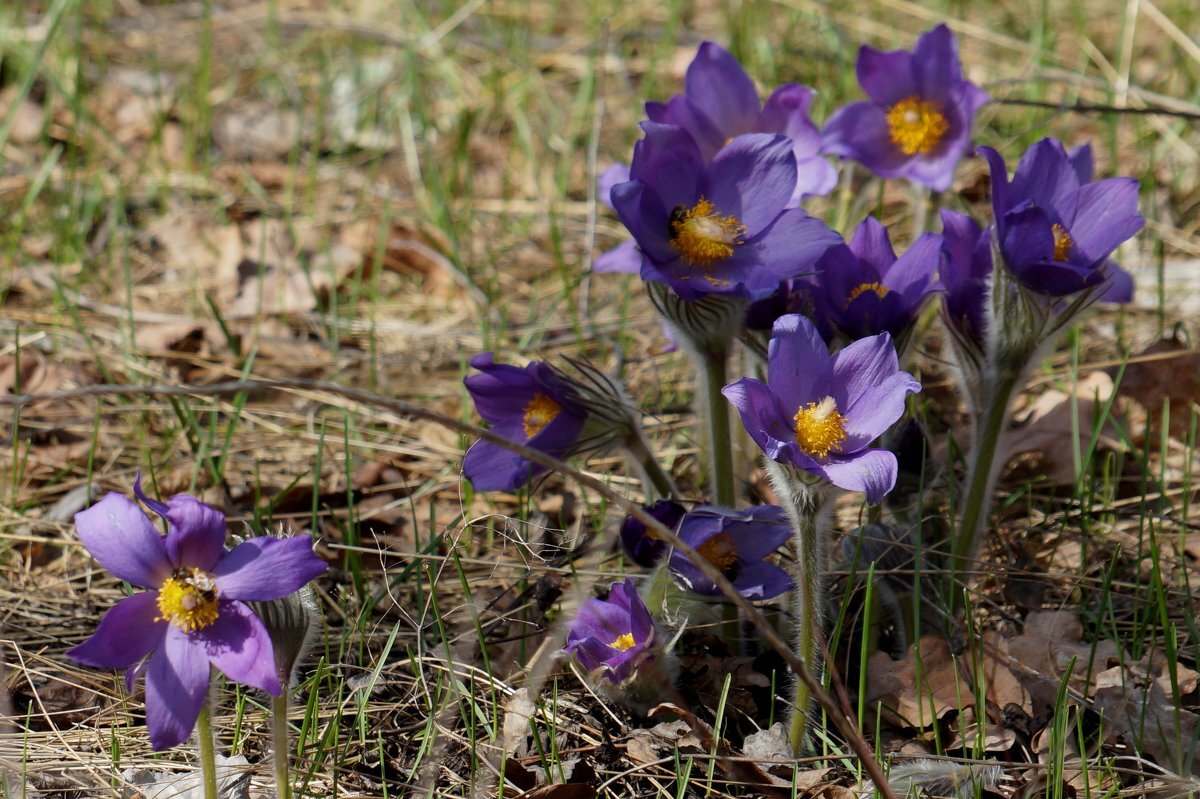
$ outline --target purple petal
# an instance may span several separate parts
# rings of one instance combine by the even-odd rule
[[[510,364],[497,364],[492,361],[492,353],[486,353],[473,360],[471,365],[482,373],[468,376],[463,381],[481,418],[494,426],[519,426],[525,407],[533,397],[538,388],[535,378],[526,370]]]
[[[294,592],[325,571],[329,565],[314,554],[311,539],[307,534],[283,538],[261,536],[245,541],[223,555],[211,572],[221,599],[251,601],[268,601],[281,598]]]
[[[617,163],[612,165],[599,175],[597,179],[597,199],[605,206],[612,208],[611,191],[617,185],[630,180],[630,166],[625,164]]]
[[[633,236],[642,252],[657,263],[668,263],[676,259],[678,255],[670,241],[670,211],[665,207],[651,187],[639,181],[633,181],[619,184],[612,190],[612,199],[619,218]],[[687,200],[687,207],[693,207],[696,197]]]
[[[761,132],[779,133],[793,139],[801,138],[808,140],[816,129],[809,116],[809,111],[814,95],[812,90],[799,84],[786,84],[775,90],[764,105],[758,117],[756,129]],[[806,151],[811,156],[815,149]]]
[[[990,147],[980,147],[977,152],[982,155],[988,163],[990,176],[993,211],[1000,237],[1003,238],[1005,231],[1003,220],[1005,214],[1009,208],[1009,201],[1010,189],[1006,164],[1002,156],[994,149]]]
[[[273,647],[265,625],[244,603],[222,599],[219,604],[218,618],[212,625],[192,635],[202,645],[210,662],[232,681],[262,690],[274,696],[279,696],[282,690],[275,666]]]
[[[757,600],[764,600],[772,598],[792,589],[792,581],[786,571],[777,565],[759,560],[743,565],[733,583],[740,593],[748,599]]]
[[[865,494],[868,502],[874,504],[880,502],[895,485],[897,470],[897,460],[893,453],[879,448],[856,453],[852,458],[832,460],[821,465],[821,470],[826,478],[839,487],[851,491],[858,491]]]
[[[753,130],[759,111],[759,101],[756,87],[738,61],[728,52],[715,43],[706,41],[701,46],[688,68],[685,80],[685,91],[688,104],[703,116],[728,139]]]
[[[152,747],[156,751],[175,746],[187,739],[193,729],[206,697],[209,681],[209,662],[204,648],[179,628],[169,625],[162,644],[148,664],[146,682],[146,716]]]
[[[721,213],[734,215],[746,229],[746,238],[752,238],[774,221],[786,206],[796,186],[796,165],[792,144],[786,137],[769,134],[747,134],[736,138],[719,152],[707,168],[702,192]]]
[[[1030,205],[1004,215],[1004,233],[1001,241],[1003,254],[1010,268],[1024,280],[1024,268],[1027,264],[1053,260],[1055,241],[1051,220],[1046,211],[1039,207]]]
[[[117,493],[110,493],[92,507],[78,513],[74,517],[79,537],[92,556],[107,570],[120,579],[141,587],[157,588],[172,572],[163,536],[159,534],[141,509],[125,497]]]
[[[923,98],[943,103],[947,101],[950,89],[964,80],[955,36],[945,24],[941,24],[920,35],[914,48],[912,60],[912,66],[918,88],[917,94]]]
[[[779,282],[813,272],[820,258],[832,247],[841,243],[841,237],[817,218],[808,216],[802,209],[789,209],[782,212],[776,221],[757,238],[735,248],[733,256],[725,262],[728,268],[744,267],[749,273],[745,280],[750,300],[766,298],[776,290]]]
[[[744,378],[722,389],[722,393],[737,409],[744,427],[749,435],[771,460],[778,460],[782,451],[790,444],[794,443],[795,434],[787,420],[782,414],[776,401],[766,384],[752,378]]]
[[[886,274],[896,259],[886,227],[873,217],[868,215],[855,230],[848,246],[858,259],[873,267],[877,275],[881,277]]]
[[[862,448],[880,435],[903,415],[907,394],[920,391],[920,385],[909,373],[900,371],[897,354],[890,335],[886,333],[857,340],[848,345],[834,356],[833,371],[833,384],[844,394],[834,397],[838,400],[839,410],[846,419],[845,427],[847,435],[845,450],[851,452]]]
[[[159,645],[168,625],[167,621],[157,621],[157,592],[144,592],[125,597],[106,612],[94,634],[86,641],[68,651],[69,657],[91,667],[105,669],[126,669],[143,658]]]
[[[729,136],[724,134],[705,116],[689,103],[685,95],[675,95],[666,103],[647,102],[644,107],[649,121],[680,127],[687,131],[695,141],[701,152],[705,161],[710,160],[724,145]]]
[[[598,273],[613,273],[636,274],[640,272],[643,260],[643,256],[637,245],[636,241],[630,239],[603,253],[594,260],[592,266],[592,271]]]
[[[1131,178],[1111,178],[1091,183],[1080,188],[1075,196],[1076,216],[1072,219],[1064,220],[1075,247],[1090,261],[1098,261],[1105,258],[1122,243],[1138,232],[1144,226],[1144,219],[1137,213],[1138,181]]]
[[[768,348],[768,383],[771,393],[779,398],[781,402],[794,412],[808,403],[820,401],[826,394],[833,375],[833,361],[829,355],[827,345],[813,323],[801,314],[790,314],[781,317],[775,322]]]
[[[170,523],[166,541],[168,556],[175,567],[193,567],[210,572],[224,550],[225,538],[225,517],[222,512],[188,495],[176,495],[169,500],[165,516]]]
[[[684,128],[647,122],[642,125],[646,137],[636,143],[631,169],[631,180],[652,186],[656,195],[668,211],[677,206],[689,207],[695,203],[698,195],[697,189],[704,165],[703,157],[692,136]],[[612,198],[614,206],[619,208],[615,194]]]
[[[1061,142],[1051,138],[1044,138],[1025,151],[1016,169],[1010,187],[1012,196],[1023,199],[1032,199],[1037,205],[1047,209],[1058,209],[1060,200],[1078,189],[1079,184],[1075,169],[1071,163]]]
[[[884,283],[889,290],[901,294],[909,302],[917,301],[921,296],[940,287],[935,276],[940,272],[945,257],[942,248],[942,237],[936,234],[926,233],[920,236],[886,273]]]
[[[1098,299],[1102,302],[1121,304],[1131,302],[1134,294],[1135,282],[1132,275],[1114,262],[1108,261],[1105,266],[1105,270],[1110,282]]]
[[[818,156],[803,158],[798,157],[797,164],[797,177],[796,188],[789,203],[789,207],[794,207],[807,197],[828,195],[836,187],[838,176],[836,168],[825,158]]]
[[[1094,161],[1092,147],[1090,141],[1069,152],[1068,158],[1078,180],[1081,185],[1092,182],[1094,174]]]
[[[496,444],[482,440],[474,443],[463,458],[463,472],[476,491],[484,492],[493,491],[512,491],[528,482],[532,476],[545,470],[527,460]]]
[[[856,102],[838,109],[827,122],[822,135],[822,148],[824,152],[856,160],[881,177],[892,178],[903,176],[903,169],[910,160],[892,142],[885,113],[879,106],[869,102]]]
[[[921,94],[915,79],[912,53],[904,51],[882,51],[863,45],[860,49],[856,66],[857,76],[861,87],[876,105],[885,107],[893,105],[903,99]]]

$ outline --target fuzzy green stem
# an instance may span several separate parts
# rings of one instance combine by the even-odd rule
[[[201,765],[205,799],[218,799],[218,787],[216,769],[214,739],[211,718],[211,710],[206,697],[197,721],[197,732],[199,743]]]
[[[671,478],[650,449],[643,433],[639,426],[624,443],[625,450],[630,463],[640,477],[647,500],[664,499],[679,495],[678,491]]]
[[[272,699],[272,730],[274,767],[277,799],[292,799],[289,763],[288,692],[285,682],[280,696]]]
[[[703,375],[705,415],[711,484],[710,491],[716,505],[731,508],[736,504],[736,494],[733,476],[732,438],[728,403],[721,392],[728,382],[727,377],[728,346],[714,347],[703,353],[700,365]]]
[[[986,527],[992,503],[992,495],[1001,464],[998,455],[998,446],[1008,418],[1008,409],[1013,394],[1020,380],[1021,372],[1015,369],[989,369],[984,379],[980,395],[986,404],[974,421],[974,435],[970,451],[970,461],[962,499],[958,530],[954,543],[950,574],[950,606],[957,609],[959,599],[956,579],[971,569],[976,557],[982,531]]]

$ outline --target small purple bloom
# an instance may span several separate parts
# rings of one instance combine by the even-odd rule
[[[755,600],[769,599],[792,589],[792,582],[785,570],[765,560],[792,536],[791,526],[782,508],[770,504],[741,510],[733,510],[711,506],[700,506],[685,515],[679,529],[678,536],[725,575],[742,596]],[[718,595],[722,591],[688,558],[678,551],[672,553],[668,566],[675,579],[688,589],[703,595]]]
[[[591,598],[584,601],[570,627],[565,649],[576,657],[582,667],[594,675],[598,672],[616,686],[632,680],[655,663],[662,654],[655,625],[649,611],[637,592],[633,579],[627,579],[622,583],[614,583],[606,600]]]
[[[1135,287],[1132,275],[1109,258],[1104,268],[1108,275],[1109,281],[1105,290],[1098,298],[1100,302],[1123,304],[1132,301]],[[1069,152],[1069,159],[1080,185],[1092,183],[1094,175],[1094,159],[1090,142],[1086,142]]]
[[[968,152],[975,114],[989,99],[987,94],[964,77],[955,37],[944,23],[920,35],[913,51],[880,51],[864,45],[858,54],[857,69],[859,83],[870,99],[849,104],[835,112],[827,122],[823,134],[823,151],[856,160],[883,178],[904,178],[942,192],[951,186],[955,165]]]
[[[984,229],[971,217],[948,210],[941,210],[940,215],[943,227],[942,235],[945,258],[940,274],[944,288],[943,305],[948,323],[981,347],[985,340],[986,317],[985,306],[993,266],[990,229]]]
[[[799,209],[786,207],[795,183],[795,158],[788,138],[756,133],[739,136],[706,164],[693,137],[680,127],[644,122],[645,137],[636,144],[629,180],[612,188],[612,201],[623,224],[631,231],[641,254],[641,274],[644,280],[665,282],[685,301],[715,293],[756,300],[775,292],[779,282],[811,269],[817,258],[840,239],[821,222]]]
[[[828,194],[836,184],[837,174],[833,166],[819,154],[821,142],[820,133],[809,117],[809,111],[814,95],[811,89],[797,84],[787,84],[776,90],[761,108],[758,93],[753,81],[734,57],[719,45],[706,40],[700,47],[686,74],[684,94],[674,96],[665,103],[646,102],[646,114],[652,122],[679,126],[691,134],[699,147],[706,162],[716,157],[720,150],[738,136],[749,133],[773,133],[783,135],[790,139],[797,166],[797,179],[788,205],[795,206],[806,196]]]
[[[67,652],[74,660],[99,669],[127,669],[127,687],[145,671],[147,724],[154,750],[176,746],[191,733],[206,697],[211,664],[232,680],[279,696],[281,689],[268,632],[246,602],[276,600],[293,593],[328,568],[313,552],[310,537],[256,537],[225,551],[225,515],[188,495],[176,495],[165,503],[148,499],[142,494],[139,477],[134,493],[169,523],[167,536],[160,535],[143,511],[125,497],[114,492],[74,517],[79,537],[93,557],[117,578],[151,590],[124,598],[106,613],[92,637]]]
[[[620,528],[620,539],[624,549],[637,564],[646,567],[655,567],[668,550],[667,542],[656,535],[635,516],[630,515],[625,518]],[[686,509],[679,503],[669,499],[657,502],[643,509],[667,528],[674,530],[685,515]]]
[[[768,350],[768,383],[745,377],[722,390],[739,412],[745,429],[769,458],[817,475],[847,490],[864,492],[869,502],[878,503],[894,486],[898,469],[895,454],[869,445],[903,415],[907,395],[920,390],[920,385],[911,375],[899,369],[898,358],[889,333],[856,340],[832,357],[814,324],[800,315],[786,315],[776,322]]]
[[[1023,155],[1010,183],[1004,160],[995,149],[984,147],[979,150],[987,158],[992,178],[992,198],[997,240],[1008,268],[1028,290],[1058,298],[1102,284],[1115,276],[1110,274],[1108,256],[1122,243],[1140,230],[1145,220],[1137,213],[1138,181],[1124,176],[1091,182],[1085,180],[1089,159],[1071,158],[1059,141],[1048,138],[1036,143]]]
[[[578,402],[572,389],[549,365],[541,361],[532,362],[524,368],[494,362],[494,353],[484,353],[472,359],[471,365],[482,373],[463,379],[480,416],[489,423],[497,434],[557,457],[567,454],[578,439],[588,415]],[[464,457],[463,466],[465,474],[478,491],[510,491],[524,484],[544,469],[498,445],[482,440],[473,444]]]
[[[839,334],[851,340],[886,332],[897,338],[911,325],[927,298],[942,288],[936,277],[944,257],[941,251],[941,236],[925,233],[899,258],[894,254],[886,228],[873,217],[868,217],[857,228],[848,244],[830,248],[817,263],[818,274],[812,281],[814,319],[826,339]]]

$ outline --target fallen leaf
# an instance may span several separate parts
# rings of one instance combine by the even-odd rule
[[[301,130],[301,119],[298,113],[290,109],[276,107],[266,102],[250,102],[237,105],[227,105],[218,110],[213,123],[213,141],[226,159],[255,159],[274,160],[283,158],[300,142]]]

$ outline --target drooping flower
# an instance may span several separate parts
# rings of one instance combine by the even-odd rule
[[[851,340],[886,332],[897,338],[901,337],[913,322],[927,298],[942,288],[937,277],[942,261],[941,236],[925,233],[899,258],[894,254],[886,228],[873,217],[868,217],[857,228],[848,244],[830,248],[817,263],[817,273],[810,284],[814,299],[812,316],[826,339],[838,334]]]
[[[105,614],[95,634],[67,654],[83,664],[103,669],[127,669],[127,687],[140,673],[145,672],[147,725],[155,751],[179,744],[191,733],[206,698],[211,664],[232,680],[279,696],[281,689],[270,638],[263,624],[246,603],[276,600],[296,591],[328,568],[314,553],[308,536],[251,538],[226,551],[224,514],[188,495],[177,495],[165,503],[145,498],[138,481],[134,490],[143,502],[168,522],[168,533],[164,538],[143,512],[127,498],[114,492],[75,516],[78,535],[92,556],[117,578],[150,590],[124,598]]]
[[[595,677],[615,686],[621,686],[649,673],[657,666],[663,654],[658,631],[648,609],[638,594],[634,581],[629,577],[622,583],[614,583],[606,600],[590,598],[582,603],[575,619],[571,622],[565,649],[574,655],[582,667]]]
[[[858,81],[870,100],[852,103],[836,111],[823,128],[823,151],[855,160],[883,178],[904,178],[942,192],[950,187],[957,162],[968,152],[975,114],[989,99],[986,93],[964,78],[955,37],[944,23],[920,35],[913,51],[880,51],[865,45],[860,49],[857,62]]]
[[[638,565],[649,567],[656,566],[668,550],[668,543],[656,535],[637,517],[630,515],[623,520],[620,529],[620,540],[625,551]],[[646,512],[670,529],[674,530],[685,515],[686,509],[680,503],[667,499],[645,507]]]
[[[1082,180],[1088,170],[1080,171],[1081,159],[1072,160],[1059,140],[1048,138],[1035,143],[1022,157],[1010,182],[1003,157],[991,147],[979,148],[989,163],[992,180],[992,198],[997,241],[1007,267],[1027,290],[1058,298],[1111,281],[1108,258],[1115,248],[1140,230],[1145,220],[1137,213],[1138,183],[1134,178],[1120,177],[1088,182]]]
[[[568,453],[579,438],[589,414],[567,381],[545,362],[535,361],[523,368],[494,362],[494,354],[489,352],[472,358],[471,366],[482,373],[466,377],[464,382],[480,415],[500,435],[557,457]],[[463,466],[465,474],[478,491],[511,491],[546,470],[496,444],[481,440],[472,445],[464,457]]]
[[[942,223],[942,243],[945,257],[940,274],[944,289],[943,306],[946,320],[956,332],[979,347],[984,345],[986,320],[985,305],[993,266],[991,248],[991,232],[970,217],[953,211],[943,209],[939,212]]]
[[[769,458],[823,478],[844,489],[864,492],[869,502],[879,502],[895,484],[897,463],[893,453],[869,445],[903,415],[906,395],[920,390],[920,385],[911,375],[900,370],[891,337],[886,333],[857,340],[831,357],[822,337],[810,320],[796,314],[782,317],[776,322],[768,349],[768,383],[745,377],[722,390],[739,412],[745,429]]]
[[[782,568],[765,560],[791,537],[792,531],[783,508],[771,505],[764,505],[741,510],[734,510],[710,506],[700,506],[685,515],[680,524],[678,536],[721,572],[744,597],[756,600],[770,599],[793,588],[791,580]],[[690,559],[678,551],[673,551],[668,566],[677,581],[690,590],[703,595],[718,595],[722,592]]]
[[[636,144],[629,180],[612,188],[612,201],[622,222],[633,234],[641,259],[640,273],[644,280],[664,282],[686,301],[717,294],[753,300],[771,294],[781,281],[810,270],[818,257],[840,239],[821,222],[797,208],[786,208],[795,182],[796,168],[790,140],[778,135],[752,134],[738,136],[706,164],[693,137],[680,127],[644,122],[645,137]]]

